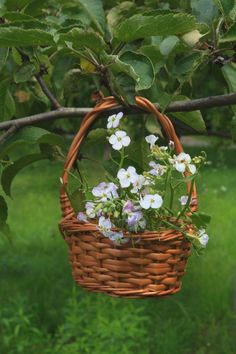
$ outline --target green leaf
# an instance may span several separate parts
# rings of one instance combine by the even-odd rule
[[[11,137],[1,146],[0,157],[6,155],[11,151],[16,148],[20,145],[27,144],[34,144],[47,143],[53,145],[57,145],[63,148],[64,146],[64,138],[56,134],[51,133],[48,131],[42,128],[38,127],[25,127],[18,131]]]
[[[149,58],[153,65],[154,70],[155,74],[159,72],[159,71],[165,64],[166,59],[163,56],[160,51],[158,46],[156,45],[145,45],[140,48],[140,52]]]
[[[152,36],[158,36],[179,35],[190,31],[196,29],[196,21],[194,17],[190,15],[182,13],[171,13],[167,14],[163,14],[155,16],[136,15],[128,19],[123,21],[116,31],[114,36],[119,40],[123,42],[129,42],[141,38]]]
[[[179,38],[176,36],[168,36],[161,42],[160,47],[160,51],[162,55],[168,56],[173,50],[179,42]]]
[[[4,18],[10,21],[19,21],[30,20],[34,20],[34,18],[33,17],[26,14],[20,12],[16,12],[12,11],[13,12],[8,12],[4,13]]]
[[[221,37],[219,41],[222,43],[233,42],[235,42],[236,40],[236,24],[235,22],[231,28],[230,26],[230,29]]]
[[[213,0],[191,0],[191,4],[193,15],[195,15],[198,21],[200,22],[204,22],[210,24],[211,24],[213,19],[217,14],[217,9],[215,5]]]
[[[5,225],[7,220],[8,214],[8,209],[7,204],[4,198],[0,194],[0,229]]]
[[[211,216],[210,216],[205,213],[201,212],[195,212],[191,215],[191,219],[193,222],[195,226],[196,224],[197,228],[204,228],[209,224],[211,220]]]
[[[2,81],[0,84],[0,121],[8,120],[12,118],[15,112],[15,103],[13,98],[8,88],[7,82],[6,81]]]
[[[192,76],[192,75],[201,63],[202,61],[203,56],[199,53],[193,53],[184,57],[183,57],[176,62],[173,70],[173,74],[177,77],[180,82],[186,80]]]
[[[202,115],[200,111],[193,111],[191,112],[179,112],[171,113],[171,115],[181,121],[195,130],[200,133],[204,133],[206,130],[205,122],[204,121]],[[190,100],[184,96],[179,96],[175,99],[180,100],[184,100],[182,99]]]
[[[147,118],[145,125],[145,126],[149,133],[153,134],[157,134],[162,136],[162,133],[160,125],[156,117],[152,115],[148,115]]]
[[[235,0],[214,0],[214,1],[216,5],[219,9],[223,16],[226,17],[230,12],[235,4]]]
[[[230,125],[231,131],[230,130],[232,137],[232,138],[235,143],[236,139],[236,115],[234,116],[233,117]],[[235,112],[236,114],[236,109]]]
[[[37,29],[31,29],[26,30],[21,28],[11,27],[8,28],[0,27],[0,45],[1,47],[34,46],[40,46],[53,45],[54,43],[52,35],[45,31],[44,31]]]
[[[111,8],[108,12],[106,18],[107,16],[107,20],[110,31],[112,32],[123,19],[124,17],[128,18],[127,17],[131,16],[135,13],[137,8],[133,2],[129,1],[125,1],[120,3],[116,6]]]
[[[86,29],[77,28],[73,28],[72,30],[65,34],[60,34],[59,40],[59,44],[61,44],[65,42],[71,42],[74,48],[77,49],[85,49],[85,47],[89,48],[99,53],[100,52],[107,47],[102,37],[91,29],[85,30]]]
[[[99,32],[102,34],[104,33],[105,25],[105,15],[103,7],[103,4],[101,0],[78,0],[78,2],[85,11],[86,12],[88,16],[94,24]]]
[[[85,207],[85,202],[86,202],[84,193],[83,192],[81,189],[76,189],[70,196],[70,200],[72,207],[76,214],[77,213],[81,211],[84,211]]]
[[[65,146],[65,139],[61,136],[57,134],[51,133],[47,133],[42,135],[37,139],[37,143],[39,144],[44,143],[44,144],[55,145],[64,148]]]
[[[236,92],[236,64],[234,63],[228,63],[222,67],[222,71],[225,79],[228,85],[230,93],[231,92]]]
[[[138,78],[136,80],[136,84],[135,86],[136,90],[143,90],[147,89],[151,87],[154,79],[154,72],[152,64],[149,58],[142,54],[130,51],[126,52],[120,56],[120,60],[128,64],[132,67]]]
[[[18,131],[8,139],[7,140],[3,145],[1,145],[0,153],[0,157],[2,157],[8,154],[20,145],[27,144],[35,144],[42,135],[50,133],[46,130],[41,128],[35,127],[24,127]]]
[[[8,10],[12,11],[21,9],[29,3],[32,1],[30,0],[6,0],[5,2],[5,6],[6,6]]]
[[[109,65],[110,71],[111,69],[115,76],[118,73],[122,72],[128,75],[134,79],[134,80],[138,80],[139,77],[132,66],[131,65],[124,62],[119,59],[118,55],[106,55],[104,52],[103,56],[106,64]]]
[[[135,88],[136,84],[134,80],[131,77],[124,73],[120,73],[115,76],[111,75],[111,86],[113,87],[114,91],[118,93],[120,96],[124,98],[126,102],[130,104],[134,104],[136,103],[135,98],[136,94],[135,93]]]
[[[136,141],[134,142],[126,148],[126,152],[129,157],[129,160],[133,161],[139,168],[144,169],[147,162],[148,156],[150,155],[150,151],[147,143],[142,139],[141,141]]]
[[[2,187],[7,196],[11,196],[11,185],[14,178],[17,174],[20,171],[25,167],[33,163],[34,162],[46,159],[45,155],[41,154],[32,154],[25,156],[13,162],[13,164],[5,168],[2,173],[1,179]]]
[[[34,75],[35,73],[36,75],[37,70],[34,64],[28,63],[21,67],[15,72],[14,77],[15,82],[18,83],[25,82],[31,80]]]
[[[0,48],[0,71],[1,71],[3,67],[4,67],[8,57],[9,52],[9,48],[5,47],[7,48]]]
[[[46,0],[32,0],[30,1],[29,1],[27,6],[24,9],[24,13],[28,14],[35,17],[36,16],[41,14],[41,9],[46,5],[44,4],[49,2]]]

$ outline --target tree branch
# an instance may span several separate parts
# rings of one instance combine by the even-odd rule
[[[61,106],[57,100],[47,86],[45,82],[40,74],[36,74],[35,77],[39,84],[42,90],[47,97],[51,103],[53,108],[56,109],[62,108],[61,107]]]
[[[78,118],[78,116],[82,116],[90,112],[93,108],[67,108],[61,107],[56,110],[38,114],[22,118],[12,120],[0,123],[0,131],[9,129],[12,126],[16,126],[19,128],[24,126],[33,125],[40,122],[48,121],[52,121],[57,119],[68,118]],[[172,103],[166,108],[165,112],[175,112],[192,111],[202,109],[224,106],[232,105],[236,104],[236,93],[226,94],[228,95],[214,96],[192,100],[178,101]],[[124,112],[135,113],[139,113],[143,111],[139,108],[134,106],[128,109],[118,105],[115,109],[111,109],[107,110],[107,114],[111,114],[121,110]],[[157,105],[158,109],[160,107]]]

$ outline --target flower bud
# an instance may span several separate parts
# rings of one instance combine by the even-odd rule
[[[203,35],[197,30],[193,30],[193,31],[187,33],[181,36],[181,38],[185,43],[191,47],[195,46],[199,41],[200,39]]]

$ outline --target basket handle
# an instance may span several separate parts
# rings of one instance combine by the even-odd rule
[[[64,167],[62,178],[61,198],[65,198],[65,193],[66,187],[68,183],[68,178],[69,172],[73,165],[76,159],[82,143],[90,127],[93,123],[99,116],[102,113],[108,109],[115,108],[118,104],[114,97],[110,96],[102,99],[102,101],[97,104],[92,111],[87,114],[84,118],[81,124],[80,128],[73,141],[68,152]],[[175,150],[177,154],[183,152],[183,148],[178,137],[177,136],[175,130],[171,121],[166,115],[159,112],[155,105],[151,103],[148,99],[138,96],[136,98],[136,104],[145,111],[149,112],[154,114],[160,123],[168,138],[168,139],[173,141],[175,146]],[[194,183],[192,195],[191,206],[191,210],[196,212],[198,203],[197,198],[196,187]],[[189,195],[191,183],[189,180],[187,183],[187,192]],[[187,172],[185,175],[189,175]]]

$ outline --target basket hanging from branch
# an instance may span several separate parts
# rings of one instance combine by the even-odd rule
[[[155,231],[146,230],[131,236],[129,242],[118,245],[107,238],[99,231],[96,222],[88,222],[84,223],[78,220],[74,211],[67,193],[68,175],[78,155],[81,145],[87,134],[90,127],[97,118],[108,109],[115,108],[118,104],[114,97],[108,97],[101,100],[90,113],[84,117],[81,126],[70,147],[66,160],[62,177],[62,185],[60,195],[62,218],[59,225],[62,234],[69,247],[69,257],[72,268],[73,277],[78,284],[87,290],[104,293],[112,296],[134,298],[157,297],[173,294],[181,290],[181,280],[184,274],[188,258],[191,253],[191,242],[187,240],[183,233],[176,228],[169,227]],[[174,142],[175,150],[178,155],[183,149],[170,120],[165,114],[160,113],[154,105],[145,98],[137,96],[136,101],[137,105],[145,112],[149,112],[155,115],[165,132],[168,139]],[[187,192],[192,194],[191,205],[191,213],[197,210],[197,198],[195,184],[192,189],[187,181]],[[185,227],[191,229],[191,224]]]

